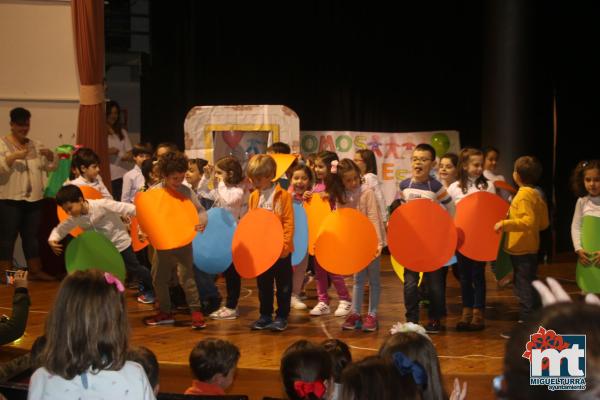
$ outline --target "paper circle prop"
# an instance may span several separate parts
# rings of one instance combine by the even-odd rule
[[[208,221],[207,226],[204,232],[198,232],[193,241],[193,251],[194,265],[200,270],[212,274],[220,273],[226,270],[232,262],[232,243],[233,237],[237,224],[232,214],[227,210],[223,208],[211,208],[207,213]]]
[[[296,158],[296,156],[289,154],[282,154],[276,153],[278,154],[268,154],[273,158],[277,165],[276,172],[275,176],[272,181],[274,182],[281,178],[284,174],[289,168],[292,164]]]
[[[328,272],[343,275],[349,275],[364,269],[376,256],[378,241],[374,226],[367,217],[356,209],[342,208],[333,212],[324,220],[319,234],[315,243],[315,255],[320,265]]]
[[[143,249],[149,245],[149,241],[147,240],[142,241],[139,236],[139,223],[136,217],[132,217],[130,225],[130,233],[132,241],[132,247],[135,253]]]
[[[477,261],[492,261],[496,259],[498,251],[501,235],[494,231],[494,225],[499,221],[505,218],[509,208],[509,204],[499,196],[488,192],[481,191],[469,195],[463,198],[456,206],[455,223],[458,233],[458,251],[467,257]]]
[[[308,222],[306,212],[302,204],[294,202],[293,204],[294,218],[294,235],[293,239],[294,247],[294,251],[292,254],[292,265],[296,265],[300,264],[307,254],[308,246]]]
[[[421,272],[429,272],[434,271],[445,265],[452,257],[456,249],[457,236],[455,227],[450,215],[440,204],[428,199],[417,199],[402,205],[393,212],[388,223],[388,246],[392,255],[402,265],[409,265],[411,270]]]
[[[497,189],[501,189],[505,190],[513,195],[517,193],[517,189],[516,189],[505,181],[497,180],[499,181],[494,181],[494,185]]]
[[[319,193],[313,193],[313,195],[309,202],[304,202],[304,207],[306,212],[308,224],[308,252],[310,255],[314,255],[314,245],[323,222],[328,215],[331,214],[331,207],[328,201],[322,199]]]
[[[200,224],[197,211],[191,200],[163,188],[146,191],[138,194],[134,201],[136,206],[137,218],[142,230],[148,237],[154,248],[158,250],[167,250],[181,247],[191,243],[196,235],[196,225]]]
[[[404,267],[395,260],[393,256],[390,257],[390,258],[392,266],[394,271],[402,282],[404,283],[404,271],[405,271]],[[423,278],[423,272],[419,272],[419,275],[418,286],[420,286],[422,282]]]
[[[80,189],[83,195],[84,199],[88,200],[91,199],[102,199],[102,194],[97,190],[89,186],[79,186]],[[68,218],[68,214],[64,211],[62,207],[57,205],[57,213],[59,221],[62,222]],[[69,232],[71,236],[75,237],[81,234],[83,231],[80,227],[76,227]]]
[[[109,272],[119,278],[124,283],[126,275],[124,261],[120,253],[110,240],[100,233],[93,231],[86,231],[79,235],[70,242],[66,249],[65,257],[66,268],[69,274],[79,270],[97,269],[102,271]]]
[[[255,209],[248,212],[240,221],[234,234],[232,243],[233,263],[240,276],[247,279],[254,278],[266,271],[274,264],[281,255],[283,247],[283,227],[278,217],[272,212],[262,209]]]
[[[578,262],[576,270],[576,281],[578,285],[584,292],[591,293],[600,293],[600,259],[597,258],[593,265],[585,266]],[[584,250],[588,253],[598,251],[600,250],[600,218],[592,216],[585,216],[582,218],[581,235],[581,243]]]

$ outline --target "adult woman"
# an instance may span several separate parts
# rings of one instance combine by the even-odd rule
[[[0,219],[3,225],[0,231],[0,270],[12,269],[13,251],[17,234],[21,235],[23,251],[29,268],[29,279],[52,280],[51,276],[42,271],[39,255],[39,246],[37,237],[46,173],[56,168],[55,158],[53,152],[45,147],[40,142],[27,138],[30,127],[31,112],[23,108],[16,108],[10,111],[10,134],[0,139]]]
[[[117,200],[121,199],[122,186],[123,182],[123,176],[133,165],[127,162],[132,159],[131,153],[132,145],[127,132],[121,125],[120,114],[121,109],[118,103],[114,101],[108,101],[106,107],[106,117],[108,140],[108,151],[110,164],[110,168],[113,198]]]

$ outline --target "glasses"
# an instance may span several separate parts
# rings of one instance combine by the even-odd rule
[[[423,163],[427,162],[432,160],[430,158],[420,157],[412,157],[411,160],[414,163],[419,162],[419,161]]]

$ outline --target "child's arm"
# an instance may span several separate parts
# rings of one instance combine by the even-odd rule
[[[377,200],[373,190],[369,190],[364,192],[362,196],[364,196],[364,200],[366,215],[373,225],[377,234],[378,242],[377,252],[375,256],[376,258],[380,255],[383,248],[383,233],[381,229],[383,223]]]
[[[60,255],[62,253],[63,247],[59,242],[73,229],[78,226],[78,221],[74,218],[69,216],[67,219],[57,225],[51,232],[48,238],[48,243],[52,250],[56,255]]]
[[[134,204],[116,201],[114,200],[104,199],[100,204],[104,209],[122,216],[132,217],[136,215],[136,209]]]
[[[450,195],[443,185],[441,185],[441,187],[436,194],[436,198],[446,209],[451,216],[454,217],[455,213],[455,204],[452,197]]]
[[[582,206],[583,198],[579,198],[576,203],[575,209],[572,221],[571,232],[572,240],[575,252],[578,254],[579,260],[583,265],[590,265],[593,261],[593,257],[584,251],[581,242],[581,234],[582,210]]]
[[[380,183],[377,177],[373,174],[369,174],[365,176],[365,181],[368,187],[372,189],[379,208],[380,214],[383,220],[387,220],[387,212],[385,203],[385,199],[382,191]]]
[[[231,208],[236,207],[241,207],[243,200],[244,192],[242,188],[236,187],[229,187],[222,181],[218,183],[217,191],[219,197],[226,206]]]
[[[535,210],[530,201],[524,199],[515,204],[514,201],[512,206],[516,208],[513,218],[501,220],[495,226],[495,231],[516,232],[522,232],[530,230],[534,228],[536,220]]]
[[[282,203],[282,213],[281,218],[283,229],[284,240],[284,244],[281,255],[281,259],[287,257],[293,250],[294,217],[291,194],[290,196],[288,193],[282,192],[286,194],[281,197]]]
[[[210,180],[207,176],[208,174],[205,172],[201,178],[198,187],[197,191],[198,195],[204,198],[214,201],[216,200],[216,191],[214,190],[210,190],[208,185]]]
[[[133,203],[133,198],[131,198],[130,193],[132,190],[133,184],[134,182],[132,178],[129,173],[128,173],[124,175],[123,180],[122,193],[120,201],[123,202],[129,203]]]

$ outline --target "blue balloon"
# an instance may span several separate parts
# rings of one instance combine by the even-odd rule
[[[195,266],[200,270],[212,274],[220,273],[226,270],[232,262],[232,240],[237,224],[234,218],[230,212],[223,208],[212,208],[207,212],[208,220],[206,228],[204,232],[198,232],[193,241],[193,258]]]
[[[292,254],[292,265],[296,265],[300,264],[307,254],[308,246],[308,227],[307,216],[302,204],[294,202],[293,204],[294,218],[294,234],[293,238],[294,250]]]

